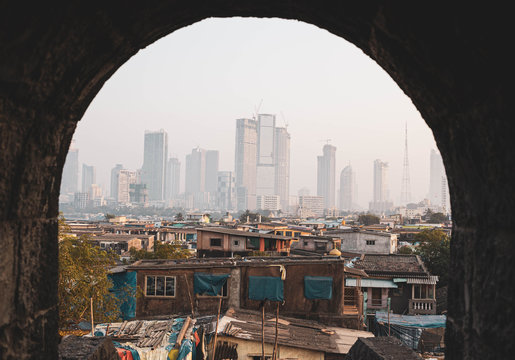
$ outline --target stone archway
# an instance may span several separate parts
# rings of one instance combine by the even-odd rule
[[[146,2],[117,0],[99,3],[59,1],[54,3],[4,1],[0,9],[0,197],[0,358],[57,358],[57,352],[56,269],[58,196],[62,169],[75,126],[98,91],[115,70],[140,49],[175,30],[208,17],[252,16],[294,19],[317,25],[352,42],[383,67],[412,100],[433,132],[447,169],[454,218],[448,328],[446,339],[448,358],[506,358],[514,352],[514,296],[513,281],[515,273],[511,223],[515,214],[514,199],[515,128],[510,100],[510,58],[503,52],[510,40],[508,10],[445,3],[445,5],[392,1],[343,2],[335,1],[219,0],[155,0]]]

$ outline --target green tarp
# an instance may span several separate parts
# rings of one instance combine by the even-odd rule
[[[121,272],[119,273],[111,273],[107,275],[114,285],[110,290],[115,296],[115,297],[121,301],[120,309],[122,320],[128,320],[134,318],[136,311],[136,299],[137,277],[137,272]]]
[[[216,296],[219,295],[222,288],[226,282],[230,274],[216,274],[198,273],[194,273],[194,293],[197,294],[212,296]]]
[[[284,284],[283,280],[279,277],[261,276],[249,276],[249,299],[253,300],[257,300],[284,301]]]
[[[308,276],[304,276],[304,294],[307,299],[332,299],[332,291],[333,277]]]

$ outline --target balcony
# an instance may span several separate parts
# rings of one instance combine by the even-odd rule
[[[409,299],[409,315],[436,315],[436,300],[432,299]]]

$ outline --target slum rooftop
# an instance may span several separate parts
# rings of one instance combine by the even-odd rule
[[[148,259],[140,260],[126,267],[127,270],[158,269],[193,268],[206,268],[246,266],[280,265],[308,265],[334,263],[343,263],[347,260],[338,256],[317,256],[303,257],[305,256],[291,257],[278,256],[276,257],[248,257],[239,259],[235,258],[201,258],[179,259]],[[360,269],[350,268],[345,267],[345,271],[351,274],[367,277],[364,271]]]
[[[427,277],[429,273],[423,262],[418,255],[413,255],[391,254],[387,255],[375,254],[363,254],[358,258],[354,259],[351,266],[357,269],[363,270],[371,276],[380,276],[405,275]]]

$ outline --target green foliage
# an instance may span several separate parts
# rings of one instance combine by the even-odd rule
[[[115,215],[108,213],[105,214],[105,219],[108,220],[115,218]]]
[[[176,214],[174,218],[175,218],[175,221],[184,221],[184,217],[182,213],[180,212]]]
[[[130,251],[132,261],[143,259],[183,259],[191,257],[191,252],[187,249],[183,249],[178,243],[174,243],[170,244],[157,241],[154,245],[154,252],[143,250],[137,250],[133,248]]]
[[[440,212],[436,213],[432,213],[429,217],[429,219],[428,221],[433,224],[444,223],[448,220],[446,215]]]
[[[97,247],[93,246],[85,234],[78,238],[67,234],[69,230],[61,216],[59,220],[59,280],[58,287],[60,328],[66,328],[70,323],[75,324],[83,320],[89,320],[90,312],[90,298],[93,298],[93,307],[94,319],[95,323],[102,322],[115,321],[119,320],[119,311],[120,301],[109,291],[113,284],[108,277],[109,268],[115,265],[116,254],[105,251]]]
[[[440,230],[424,230],[416,235],[415,239],[421,243],[416,250],[416,254],[420,256],[427,268],[431,274],[439,276],[439,281],[437,284],[438,287],[442,287],[448,285],[450,262],[450,240],[446,233]]]
[[[246,223],[247,221],[247,217],[249,222],[257,222],[259,221],[259,217],[261,214],[261,220],[262,222],[266,222],[270,221],[270,218],[257,212],[251,212],[247,209],[244,213],[241,214],[239,219],[241,224],[242,223]]]
[[[380,224],[380,218],[377,216],[370,214],[361,214],[358,219],[359,223],[366,225]]]
[[[401,246],[403,247],[399,248],[398,252],[399,254],[403,254],[408,255],[413,253],[413,251],[411,247],[409,246]]]

